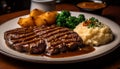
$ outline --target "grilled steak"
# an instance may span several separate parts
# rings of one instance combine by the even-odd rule
[[[72,51],[73,51],[80,48],[81,47],[82,47],[83,42],[81,38],[78,35],[78,34],[71,30],[67,28],[61,27],[59,27],[55,25],[50,25],[52,26],[44,26],[38,27],[34,26],[36,27],[22,28],[18,28],[11,30],[5,32],[4,34],[4,38],[5,40],[7,45],[11,48],[18,51],[22,52],[26,52],[32,54],[39,54],[43,53],[47,55],[52,55],[65,52]]]

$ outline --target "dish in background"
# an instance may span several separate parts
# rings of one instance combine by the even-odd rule
[[[106,3],[100,0],[90,0],[88,1],[84,1],[77,4],[77,7],[81,8],[79,9],[86,12],[89,12],[97,14],[101,14],[103,9],[107,6]]]

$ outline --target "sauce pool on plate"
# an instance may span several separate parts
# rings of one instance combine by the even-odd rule
[[[56,58],[60,58],[69,57],[81,55],[89,53],[95,51],[95,48],[92,46],[86,46],[82,48],[81,48],[78,50],[72,52],[68,52],[55,55],[49,56],[46,57]]]
[[[41,54],[28,54],[27,52],[27,55],[39,56],[43,56],[53,58],[60,58],[71,57],[81,55],[87,54],[92,52],[96,50],[95,49],[93,46],[86,46],[84,47],[79,49],[75,51],[70,51],[72,52],[68,51],[70,52],[59,53],[61,54],[49,55],[50,56],[43,54],[45,53]]]

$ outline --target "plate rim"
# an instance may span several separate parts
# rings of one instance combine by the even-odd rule
[[[1,53],[10,57],[11,57],[18,59],[30,62],[41,63],[45,63],[50,64],[48,63],[52,64],[57,63],[58,64],[63,63],[61,64],[66,63],[71,63],[80,62],[91,60],[97,58],[98,58],[107,54],[113,51],[117,48],[119,47],[120,43],[120,41],[116,46],[111,49],[110,49],[107,51],[103,53],[93,56],[91,57],[93,58],[89,58],[89,57],[85,59],[82,59],[82,60],[81,59],[68,61],[45,61],[39,60],[39,62],[35,62],[38,60],[29,60],[29,58],[27,58],[27,61],[25,57],[25,60],[24,58],[23,56],[20,57],[23,57],[23,58],[19,58],[19,56],[17,57],[16,55],[6,52],[3,50],[2,51],[0,47],[0,53]],[[76,14],[80,13],[78,14],[82,13],[88,15],[88,14],[91,15],[101,17],[110,21],[111,21],[117,25],[118,25],[119,29],[120,27],[116,22],[115,22],[109,19],[99,15],[88,13],[84,12],[80,12],[70,11],[72,13],[78,13]],[[26,16],[27,15],[22,15],[24,16],[20,16],[7,21],[1,24],[0,26],[3,24],[8,22],[12,20],[18,19],[18,18]],[[78,61],[79,60],[80,60],[82,61]],[[12,56],[12,55],[13,55],[14,56]]]

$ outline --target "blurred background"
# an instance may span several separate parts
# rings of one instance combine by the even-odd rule
[[[31,0],[0,0],[0,15],[7,14],[8,13],[15,12],[27,9],[31,8],[30,7]]]
[[[22,10],[30,9],[30,5],[31,5],[31,0],[0,0],[0,15],[4,15],[4,14],[12,13],[12,12],[22,11]],[[56,0],[56,3],[72,3],[72,4],[76,4],[83,1],[86,1],[86,0]],[[120,6],[120,1],[119,0],[102,0],[105,1],[107,5],[117,5]],[[88,0],[87,0],[88,1]]]

